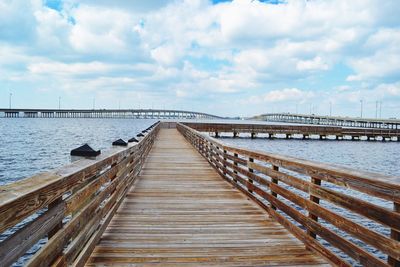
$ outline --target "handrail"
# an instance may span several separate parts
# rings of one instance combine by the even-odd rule
[[[98,241],[141,169],[144,161],[151,148],[160,127],[160,122],[149,127],[147,133],[135,144],[130,144],[126,147],[114,147],[109,151],[95,159],[82,159],[57,170],[37,175],[18,182],[0,187],[0,233],[14,229],[14,233],[10,235],[0,243],[0,266],[6,266],[11,265],[42,239],[47,238],[46,242],[32,257],[26,266],[72,265],[82,266]],[[22,223],[26,219],[30,220],[27,224]]]
[[[177,128],[194,147],[205,157],[221,176],[234,185],[269,212],[272,216],[308,246],[336,265],[347,266],[352,263],[324,244],[328,243],[359,263],[369,266],[399,266],[400,258],[400,178],[359,171],[328,164],[324,164],[311,161],[228,146],[185,125],[178,123]],[[391,233],[377,231],[359,222],[360,219]],[[370,251],[368,246],[388,256],[387,262]],[[393,204],[394,209],[389,208]],[[357,221],[351,219],[356,217]]]

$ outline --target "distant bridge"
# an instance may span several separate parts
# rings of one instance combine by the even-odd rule
[[[301,114],[279,113],[272,113],[268,114],[263,114],[252,118],[258,120],[279,122],[309,124],[324,125],[339,126],[346,127],[369,128],[394,129],[400,129],[400,120],[394,119],[379,119],[365,118],[343,117],[329,116],[309,115]]]
[[[115,118],[138,119],[222,119],[222,117],[205,113],[199,112],[179,110],[144,109],[0,109],[0,117],[11,118]]]

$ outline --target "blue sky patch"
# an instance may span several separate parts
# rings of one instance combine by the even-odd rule
[[[60,11],[62,10],[63,2],[62,0],[46,0],[45,3],[46,6],[50,8],[55,10]]]

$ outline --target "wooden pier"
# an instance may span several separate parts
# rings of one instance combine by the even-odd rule
[[[132,187],[88,261],[87,266],[107,264],[111,263],[121,265],[135,264],[134,266],[160,266],[227,266],[304,265],[323,264],[327,262],[311,252],[282,226],[271,218],[265,211],[247,198],[226,181],[222,180],[208,162],[198,154],[176,129],[161,129],[157,139],[136,184]]]
[[[365,266],[400,266],[400,178],[353,170],[332,165],[228,146],[181,123],[157,123],[148,129],[138,142],[124,147],[115,147],[94,159],[83,159],[54,171],[38,175],[0,188],[0,232],[8,232],[7,238],[0,242],[0,266],[8,266],[20,258],[40,240],[42,245],[29,259],[26,266],[246,266],[322,266],[326,265],[349,266],[357,262]]]
[[[254,138],[258,135],[263,134],[271,139],[275,138],[296,139],[314,139],[327,140],[331,139],[336,140],[348,140],[357,141],[361,140],[372,141],[400,141],[400,130],[396,129],[384,129],[362,128],[350,128],[330,126],[302,125],[265,124],[243,123],[212,123],[190,122],[185,122],[184,124],[199,131],[210,133],[217,137],[224,133],[234,137],[239,137],[240,134],[247,134]]]
[[[342,117],[336,116],[328,116],[300,114],[282,113],[271,113],[269,114],[264,114],[251,118],[253,119],[274,122],[296,123],[305,124],[323,125],[338,126],[347,127],[368,128],[391,129],[400,129],[400,119],[389,119],[367,118]]]

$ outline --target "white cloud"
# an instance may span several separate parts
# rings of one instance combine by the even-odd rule
[[[313,59],[309,60],[302,60],[298,61],[296,66],[298,70],[303,71],[325,70],[326,70],[329,68],[327,63],[323,62],[322,58],[318,56]]]
[[[285,89],[277,90],[272,90],[265,94],[252,96],[245,102],[257,104],[262,103],[271,103],[284,102],[289,101],[304,102],[308,100],[313,97],[314,97],[314,93],[310,91],[301,90],[297,88],[283,88]]]
[[[356,74],[348,76],[347,81],[360,81],[374,79],[385,78],[400,77],[400,30],[396,29],[381,29],[368,38],[364,47],[366,51],[366,55],[358,58],[352,58],[349,62],[350,66],[355,70]]]
[[[92,73],[99,74],[108,72],[114,69],[116,67],[110,65],[99,62],[81,63],[77,63],[69,64],[57,62],[42,62],[40,63],[35,63],[28,66],[29,71],[34,74],[41,74],[64,75],[78,75]]]
[[[118,94],[125,88],[140,93],[143,100],[157,95],[162,99],[196,101],[216,101],[215,107],[224,103],[228,106],[234,98],[249,99],[252,95],[255,102],[286,103],[293,101],[308,101],[317,95],[323,98],[329,97],[334,100],[333,94],[356,101],[360,98],[385,98],[389,95],[397,98],[400,64],[400,21],[396,15],[400,9],[400,1],[354,0],[322,1],[307,1],[289,0],[282,4],[274,5],[252,0],[236,0],[213,5],[209,0],[143,1],[68,0],[63,2],[62,10],[56,10],[46,7],[41,0],[21,1],[0,1],[0,82],[18,88],[46,88],[47,92],[63,89],[76,92],[86,90]],[[286,88],[265,93],[264,88]],[[325,88],[320,90],[302,90],[297,88]]]
[[[135,39],[134,27],[139,21],[127,13],[127,12],[116,9],[107,9],[82,5],[80,7],[73,10],[72,14],[75,20],[75,24],[71,31],[69,38],[71,44],[77,51],[87,53],[107,53],[112,54],[125,52],[126,53],[134,53],[136,52],[127,50],[132,46],[132,43]]]
[[[264,101],[269,102],[278,102],[294,100],[303,101],[313,96],[315,94],[309,91],[303,91],[299,89],[295,88],[286,88],[282,90],[279,90],[271,91],[265,95],[264,96]]]

